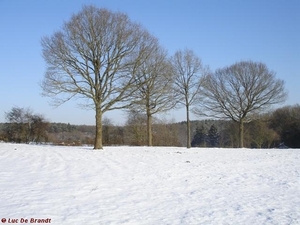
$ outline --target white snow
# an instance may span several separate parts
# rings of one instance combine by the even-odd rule
[[[106,147],[103,151],[85,147],[58,147],[0,143],[0,220],[6,219],[5,225],[14,221],[18,224],[31,224],[44,221],[53,224],[135,224],[139,225],[148,224],[160,225],[169,224],[241,224],[245,225],[268,224],[300,224],[300,149],[294,149],[219,149],[163,147]]]

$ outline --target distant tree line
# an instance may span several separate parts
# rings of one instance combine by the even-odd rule
[[[73,125],[65,123],[50,123],[41,115],[34,113],[29,109],[15,107],[10,111],[6,113],[7,123],[0,124],[0,140],[9,142],[24,143],[34,142],[37,143],[46,142],[58,145],[93,145],[95,136],[95,126],[81,125]],[[277,109],[270,113],[257,116],[255,120],[245,123],[244,143],[245,147],[252,148],[276,148],[282,144],[291,148],[300,148],[300,105],[288,106]],[[198,121],[191,121],[191,147],[239,147],[239,125],[231,120],[200,120]],[[132,111],[128,114],[126,123],[122,126],[118,126],[114,125],[112,120],[104,118],[103,123],[103,143],[105,146],[114,145],[124,145],[143,146],[148,144],[147,132],[147,115]],[[178,123],[170,121],[165,121],[154,118],[152,131],[153,133],[153,146],[186,146],[186,121]]]
[[[277,109],[270,113],[266,114],[257,115],[256,119],[244,124],[244,146],[250,148],[275,148],[283,145],[290,148],[300,148],[300,105],[295,105],[293,106],[287,106]],[[229,120],[206,120],[204,121],[198,121],[195,130],[192,142],[192,146],[207,147],[239,147],[239,124]]]

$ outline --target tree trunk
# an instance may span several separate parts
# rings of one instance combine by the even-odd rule
[[[186,104],[186,108],[187,124],[187,148],[191,148],[191,139],[190,130],[190,126],[189,111],[189,106],[190,105]]]
[[[152,130],[152,116],[149,111],[148,109],[147,112],[147,130],[148,142],[148,146],[153,146]]]
[[[100,108],[98,107],[96,107],[96,117],[95,115],[96,121],[96,135],[95,140],[94,149],[103,149],[102,142],[102,113]]]
[[[244,139],[243,141],[244,137],[244,124],[243,119],[240,119],[239,124],[239,147],[242,148],[244,147]]]

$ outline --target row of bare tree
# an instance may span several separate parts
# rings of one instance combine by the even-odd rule
[[[147,142],[149,146],[153,145],[152,119],[155,114],[179,107],[185,107],[186,111],[187,130],[186,128],[187,148],[191,147],[190,112],[203,116],[204,115],[217,118],[229,118],[239,124],[239,146],[243,147],[244,123],[253,120],[257,114],[266,110],[268,106],[279,103],[285,100],[284,81],[275,78],[275,73],[269,70],[265,64],[259,62],[245,61],[236,63],[231,66],[212,72],[207,66],[203,65],[199,57],[191,50],[187,49],[178,51],[172,56],[168,56],[167,51],[159,44],[158,40],[139,24],[132,22],[126,14],[92,6],[84,6],[81,11],[73,15],[69,21],[64,23],[62,29],[49,36],[42,38],[42,51],[47,66],[45,75],[41,85],[44,95],[52,98],[55,105],[59,105],[75,97],[82,98],[86,101],[80,101],[80,105],[95,110],[96,132],[94,149],[103,149],[103,114],[108,111],[117,109],[132,110],[144,113],[147,118]]]

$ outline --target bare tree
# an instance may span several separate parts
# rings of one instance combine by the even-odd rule
[[[4,128],[7,139],[12,142],[19,142],[17,143],[26,142],[24,143],[47,141],[48,137],[47,135],[47,131],[49,124],[43,116],[38,114],[33,114],[33,111],[29,108],[13,107],[10,111],[5,113],[5,116],[8,123],[6,123]]]
[[[268,148],[277,141],[279,136],[274,130],[269,127],[269,122],[270,118],[269,114],[264,114],[266,115],[258,115],[256,119],[251,121],[246,128],[250,130],[251,146],[255,146],[257,148]]]
[[[149,51],[156,43],[156,39],[138,24],[134,23],[124,13],[114,13],[105,9],[100,9],[93,6],[85,6],[80,12],[72,16],[69,22],[64,23],[62,29],[51,36],[42,38],[43,56],[47,65],[47,70],[43,81],[41,85],[44,95],[52,97],[55,105],[59,105],[75,97],[83,98],[87,101],[82,106],[94,109],[96,114],[96,133],[94,149],[102,149],[102,114],[110,110],[123,108],[128,104],[128,100],[136,89],[134,86],[137,78],[135,73],[139,66],[142,65]]]
[[[139,74],[137,80],[136,78],[136,83],[139,88],[136,92],[133,93],[134,100],[132,105],[132,109],[137,110],[145,114],[147,118],[147,134],[148,146],[153,146],[152,125],[153,115],[162,112],[168,111],[175,106],[173,86],[173,78],[170,64],[167,59],[167,52],[158,45],[157,44],[156,48],[151,49],[149,56],[143,65],[138,69],[137,73]]]
[[[173,70],[175,77],[175,91],[177,94],[178,99],[178,103],[184,105],[186,109],[187,127],[187,148],[191,148],[190,120],[190,116],[189,115],[190,111],[190,107],[194,104],[196,100],[199,96],[202,80],[202,75],[206,74],[206,68],[202,64],[201,60],[197,57],[193,51],[185,49],[184,51],[177,51],[171,59]]]
[[[140,146],[142,145],[146,145],[147,140],[146,127],[147,120],[145,114],[137,111],[135,110],[130,110],[132,111],[128,111],[128,117],[125,126],[126,133],[125,135],[127,144],[132,145]]]
[[[239,124],[239,148],[244,146],[243,140],[244,126],[244,122],[250,122],[253,116],[258,113],[267,109],[269,106],[283,102],[286,98],[287,95],[284,89],[284,81],[275,78],[275,73],[269,70],[265,64],[249,61],[242,61],[225,68],[217,70],[214,74],[211,74],[206,77],[202,95],[205,98],[198,104],[202,108],[195,109],[195,113],[203,115],[202,109],[206,111],[205,115],[221,118],[229,118]]]
[[[113,123],[110,118],[104,117],[102,121],[102,126],[103,130],[102,135],[103,133],[103,143],[107,145],[110,145],[111,143],[111,138],[110,138],[113,126]]]
[[[159,146],[180,146],[180,142],[178,138],[178,127],[174,120],[168,120],[164,118],[156,119],[158,118],[156,118],[153,124],[153,127],[154,145]]]
[[[29,108],[13,107],[10,112],[5,112],[5,116],[8,123],[6,127],[6,133],[9,140],[10,141],[21,143],[22,142],[28,143],[30,138],[30,132],[31,120],[32,110]]]

